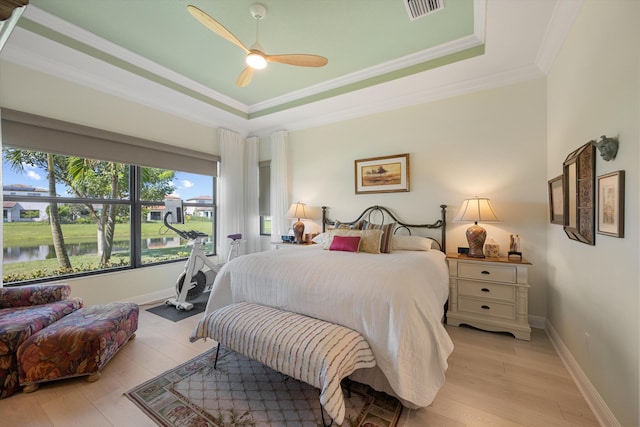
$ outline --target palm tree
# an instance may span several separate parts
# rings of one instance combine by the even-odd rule
[[[88,198],[117,199],[123,196],[121,189],[129,187],[125,184],[128,178],[128,167],[123,164],[86,159],[75,157],[69,157],[68,173],[64,180],[68,187],[78,196],[82,198]],[[107,203],[102,204],[100,210],[93,203],[85,203],[91,216],[97,224],[97,243],[101,266],[107,265],[111,259],[118,205]]]
[[[64,237],[61,226],[57,202],[51,201],[49,204],[49,209],[50,213],[49,218],[52,235],[53,244],[59,266],[63,269],[71,269],[72,267],[64,242]],[[56,190],[55,186],[56,182],[55,177],[55,155],[48,153],[47,156],[47,168],[48,188],[50,196],[56,196]]]
[[[75,157],[70,157],[66,176],[64,182],[76,195],[82,198],[117,199],[126,199],[129,195],[129,167],[124,164],[86,159]],[[97,225],[97,232],[98,252],[101,258],[100,264],[104,266],[108,264],[111,258],[114,241],[117,213],[120,208],[119,204],[103,203],[101,209],[97,209],[92,203],[85,204]],[[172,191],[171,182],[176,174],[172,171],[151,168],[141,168],[141,198],[147,200],[160,200]]]
[[[17,172],[24,172],[24,166],[27,165],[38,167],[47,171],[48,186],[49,196],[56,197],[56,178],[59,173],[66,168],[66,158],[63,156],[58,156],[53,154],[13,148],[4,148],[4,157],[9,163],[12,169]],[[51,229],[53,245],[60,268],[68,270],[72,268],[65,244],[58,209],[58,204],[54,201],[49,201],[49,221]]]

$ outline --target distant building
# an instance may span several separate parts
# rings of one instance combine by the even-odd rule
[[[192,216],[208,218],[212,218],[213,214],[213,208],[210,206],[197,207],[193,206],[188,206],[185,210],[187,215],[192,215]],[[186,203],[194,203],[211,204],[213,200],[211,196],[201,195],[191,199],[187,199]]]
[[[24,201],[7,201],[3,203],[3,222],[29,222],[48,221],[49,217],[46,211],[49,203]],[[3,196],[26,196],[35,198],[48,195],[48,190],[27,185],[20,184],[3,185]]]

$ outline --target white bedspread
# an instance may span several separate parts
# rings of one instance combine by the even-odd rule
[[[406,405],[412,407],[424,407],[429,405],[444,382],[448,356],[453,350],[453,344],[441,322],[443,307],[448,295],[448,273],[444,254],[438,251],[395,251],[389,254],[349,253],[323,250],[316,245],[303,248],[287,248],[241,256],[226,264],[217,274],[204,316],[218,308],[236,302],[248,301],[299,313],[339,324],[360,332],[368,341],[375,355],[377,364],[397,397]],[[191,341],[207,337],[206,322],[201,320],[192,333]]]

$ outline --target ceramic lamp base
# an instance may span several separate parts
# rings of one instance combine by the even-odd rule
[[[297,221],[297,222],[293,224],[293,230],[295,238],[295,242],[298,244],[303,244],[304,242],[303,236],[305,227],[303,222],[299,221]]]
[[[486,237],[486,233],[485,229],[477,225],[477,223],[467,229],[466,236],[468,241],[469,249],[468,257],[473,257],[484,258],[483,248]]]

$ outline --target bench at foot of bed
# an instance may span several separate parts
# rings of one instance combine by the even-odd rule
[[[218,342],[218,352],[221,345],[260,362],[279,372],[309,384],[320,389],[320,404],[329,415],[338,425],[343,422],[345,414],[345,404],[340,384],[343,379],[358,369],[374,367],[376,363],[372,350],[362,335],[346,327],[302,315],[252,303],[243,302],[222,307],[207,316],[207,327],[210,337]]]

